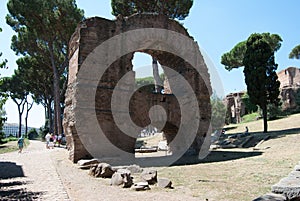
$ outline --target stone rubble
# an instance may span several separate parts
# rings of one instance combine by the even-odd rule
[[[265,201],[269,200],[276,201],[290,201],[288,200],[299,201],[300,199],[300,163],[299,161],[299,165],[296,165],[293,171],[291,171],[287,177],[283,178],[277,183],[271,187],[272,194],[267,194],[258,198],[252,201]]]

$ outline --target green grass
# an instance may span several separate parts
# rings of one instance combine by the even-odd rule
[[[0,144],[0,154],[16,151],[18,150],[17,139],[19,138],[8,137],[10,138],[6,138],[1,142],[6,141],[6,143],[4,143]],[[30,142],[26,137],[25,140],[25,145],[26,143],[25,150],[26,148],[30,143]]]
[[[12,141],[16,141],[19,139],[15,137],[9,137],[2,139],[0,142],[0,144],[2,144]]]
[[[260,117],[259,113],[255,112],[255,113],[248,114],[243,116],[242,118],[242,120],[243,118],[242,123],[253,122],[251,121],[256,121],[258,117]]]
[[[18,149],[17,145],[13,146],[9,145],[6,143],[7,144],[0,145],[0,154],[2,154],[10,152],[17,151]]]

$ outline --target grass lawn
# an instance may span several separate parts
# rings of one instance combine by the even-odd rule
[[[0,154],[6,153],[9,152],[16,151],[18,150],[17,139],[16,137],[15,139],[7,140],[7,142],[2,144],[0,144]],[[30,143],[28,139],[26,137],[25,139],[25,145],[26,143],[25,150],[27,145],[28,146]]]
[[[168,167],[162,167],[156,168],[158,171],[158,177],[168,177],[173,183],[174,189],[169,191],[175,191],[181,194],[186,194],[195,197],[200,200],[224,200],[228,201],[245,200],[252,200],[271,191],[271,186],[277,183],[282,178],[287,176],[300,161],[300,148],[299,144],[300,138],[300,114],[295,114],[285,118],[268,122],[270,132],[267,134],[261,132],[263,129],[263,121],[259,120],[236,125],[226,133],[230,134],[241,133],[245,131],[245,126],[248,126],[250,134],[257,135],[270,135],[270,138],[260,145],[261,150],[254,150],[251,148],[218,149],[211,151],[207,158],[197,164],[189,165],[180,165]],[[152,138],[147,139],[151,142],[156,141]]]

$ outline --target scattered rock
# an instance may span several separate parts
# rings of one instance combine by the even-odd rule
[[[76,163],[80,166],[89,166],[94,164],[98,164],[101,163],[97,160],[99,159],[82,159],[80,160]]]
[[[168,149],[167,141],[165,140],[161,141],[159,141],[158,146],[158,150],[161,151],[167,151]]]
[[[236,134],[234,134],[228,137],[230,139],[235,139],[239,136]]]
[[[144,181],[148,182],[148,184],[152,185],[156,183],[157,183],[157,171],[155,170],[144,170],[141,174],[141,179]]]
[[[300,171],[300,165],[296,165],[294,169],[294,171]]]
[[[300,178],[294,177],[291,174],[287,177],[282,179],[276,184],[272,186],[272,191],[273,193],[282,194],[286,196],[289,200],[300,198]]]
[[[247,144],[248,143],[255,137],[251,136],[249,137],[241,143],[239,147],[243,148],[248,147],[246,146]]]
[[[98,177],[107,178],[111,178],[115,171],[112,168],[109,164],[105,163],[98,163],[100,164],[91,166],[89,173],[91,176]]]
[[[123,185],[123,188],[128,188],[132,186],[133,182],[130,171],[126,169],[118,169],[118,171],[113,174],[111,180],[110,185],[119,186]]]
[[[131,165],[125,168],[128,170],[132,173],[135,174],[136,173],[140,173],[144,170],[138,165],[134,165],[136,164],[132,165]]]
[[[289,177],[299,179],[299,182],[300,182],[300,171],[291,171],[288,176]],[[300,183],[299,183],[299,187],[300,187]]]
[[[269,193],[271,194],[267,194],[259,197],[253,200],[254,201],[286,201],[286,197],[280,194]]]
[[[120,169],[125,169],[129,170],[132,174],[139,173],[140,173],[144,170],[138,165],[134,164],[135,165],[125,166],[113,166],[112,169],[116,172]]]
[[[90,166],[89,173],[90,176],[94,176],[95,174],[96,169],[98,165],[99,164],[94,164]]]
[[[132,189],[136,190],[137,191],[150,190],[150,188],[148,182],[137,182],[139,183],[135,183],[132,187]]]
[[[232,144],[227,144],[225,145],[220,145],[221,148],[224,149],[236,148],[239,146]]]
[[[158,181],[158,186],[162,188],[172,188],[172,184],[171,180],[170,180],[167,178],[159,178]]]

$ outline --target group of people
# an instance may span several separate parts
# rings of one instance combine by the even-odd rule
[[[54,133],[49,134],[51,133],[47,133],[46,137],[45,135],[46,144],[46,148],[48,149],[52,148],[53,149],[57,144],[58,148],[60,146],[62,142],[63,136],[62,134],[56,135],[52,134]]]

